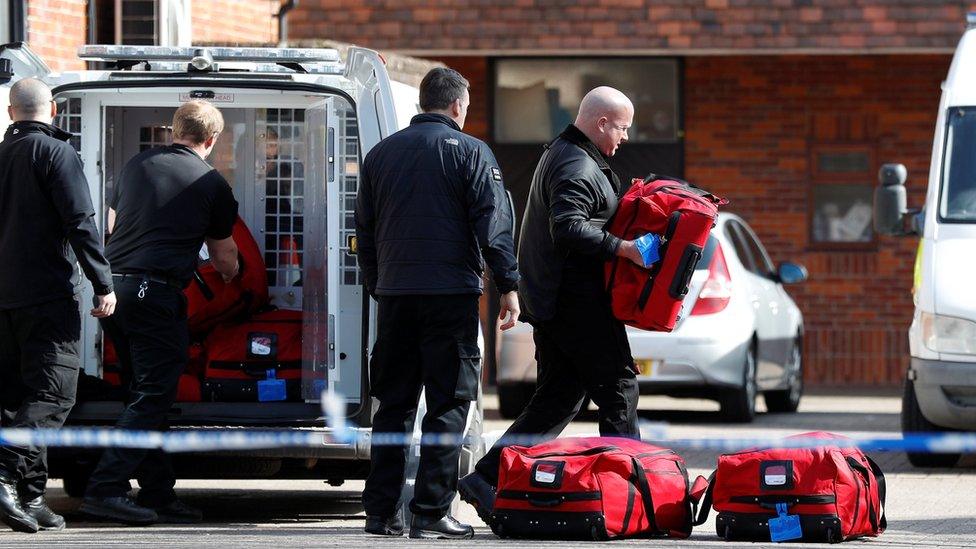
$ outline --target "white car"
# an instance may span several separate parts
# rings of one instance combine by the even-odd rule
[[[782,284],[802,282],[807,275],[804,267],[787,261],[775,269],[760,241],[744,221],[735,214],[721,213],[717,220],[692,280],[674,332],[651,332],[628,327],[630,345],[640,371],[638,378],[641,393],[716,399],[720,403],[722,416],[735,421],[751,421],[755,415],[757,394],[763,393],[768,411],[791,412],[797,410],[803,389],[802,372],[803,317]],[[520,323],[517,328],[502,333],[497,373],[500,412],[505,418],[519,415],[531,396],[536,378],[535,350],[531,325]]]

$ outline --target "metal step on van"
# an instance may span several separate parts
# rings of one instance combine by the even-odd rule
[[[212,101],[223,113],[226,127],[208,161],[231,183],[244,220],[259,245],[266,264],[272,306],[303,312],[301,397],[287,401],[222,402],[205,396],[196,402],[178,402],[169,413],[170,428],[302,429],[328,433],[319,399],[324,388],[344,396],[347,420],[360,434],[352,445],[325,442],[319,447],[175,454],[174,462],[179,478],[319,478],[334,484],[366,477],[370,456],[369,431],[374,404],[368,393],[368,356],[375,332],[375,303],[365,294],[355,255],[354,207],[362,158],[379,140],[407,125],[418,109],[418,89],[391,80],[382,57],[372,50],[350,47],[343,60],[335,49],[187,47],[97,45],[80,47],[79,58],[104,68],[54,73],[23,43],[0,46],[0,102],[7,102],[9,86],[20,78],[37,77],[51,85],[60,111],[55,123],[73,135],[71,141],[83,162],[99,227],[104,231],[108,209],[105,202],[126,161],[147,147],[168,144],[172,114],[181,103],[196,98]],[[72,426],[112,426],[122,408],[122,401],[93,397],[85,388],[102,383],[105,372],[103,334],[84,306],[92,300],[90,285],[82,297],[84,375],[78,402],[67,423]],[[63,477],[68,494],[80,496],[98,455],[91,450],[51,448],[51,475]],[[481,398],[468,418],[468,443],[461,454],[463,475],[483,453]],[[10,122],[0,118],[0,131]]]

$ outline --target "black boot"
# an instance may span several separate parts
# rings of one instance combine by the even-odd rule
[[[12,529],[19,532],[30,533],[35,533],[39,530],[39,526],[36,520],[23,509],[19,498],[15,481],[0,473],[0,519]]]
[[[177,499],[161,506],[138,502],[139,505],[151,509],[157,513],[158,517],[158,523],[167,524],[194,524],[202,522],[203,514],[200,510],[187,505]]]
[[[496,488],[487,481],[484,476],[476,472],[467,475],[460,480],[458,484],[458,488],[461,499],[474,507],[479,517],[487,525],[491,526],[491,522],[494,503],[496,495]]]
[[[86,496],[78,511],[98,519],[134,525],[149,525],[157,522],[159,518],[155,511],[139,505],[128,496],[104,497],[94,497]]]
[[[415,514],[412,519],[409,538],[432,539],[461,539],[472,538],[474,534],[473,528],[469,525],[462,524],[449,514],[445,515],[439,519]]]
[[[22,507],[27,513],[36,520],[40,530],[63,530],[65,527],[65,521],[64,517],[54,512],[47,504],[43,496],[39,496],[31,500],[23,502]]]
[[[390,536],[402,536],[404,528],[402,513],[398,511],[389,517],[367,516],[366,519],[365,532],[375,535]]]

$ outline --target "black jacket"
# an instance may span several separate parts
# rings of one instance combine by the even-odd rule
[[[75,295],[80,290],[79,262],[85,275],[92,283],[96,296],[112,292],[111,272],[102,250],[101,240],[95,224],[90,192],[79,156],[67,141],[72,135],[51,125],[38,122],[16,122],[9,127],[0,146],[0,282],[0,308],[7,309],[27,306]]]
[[[512,211],[495,158],[486,144],[466,134],[448,117],[437,114],[422,114],[414,117],[408,127],[384,139],[371,150],[364,160],[357,200],[356,221],[359,266],[363,270],[366,287],[371,295],[410,295],[482,293],[483,262],[490,266],[497,288],[503,293],[517,289],[518,273],[514,252]]]
[[[605,261],[614,255],[621,240],[605,231],[604,226],[616,210],[622,188],[606,159],[593,143],[575,125],[569,125],[563,133],[547,146],[534,172],[520,235],[518,257],[522,278],[520,293],[524,319],[530,321],[544,321],[554,317],[557,298],[561,295],[590,300],[604,297],[603,269]]]

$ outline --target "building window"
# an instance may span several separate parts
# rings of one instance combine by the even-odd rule
[[[872,145],[817,145],[811,149],[810,236],[812,247],[828,249],[856,249],[873,248],[876,240],[872,225],[873,177],[874,156]]]
[[[626,94],[635,104],[635,115],[628,139],[634,143],[674,143],[680,138],[678,94],[678,63],[673,59],[568,58],[548,59],[499,59],[495,64],[493,137],[496,143],[542,143],[550,141],[575,119],[581,99],[589,90],[602,85],[612,86]]]
[[[74,147],[77,152],[81,153],[81,125],[82,121],[81,110],[81,98],[69,98],[58,103],[58,113],[53,122],[54,125],[67,132],[73,135],[68,142]]]
[[[158,19],[156,0],[115,0],[115,11],[116,43],[128,45],[155,45],[157,41],[157,32],[156,23]]]

